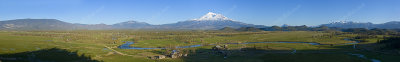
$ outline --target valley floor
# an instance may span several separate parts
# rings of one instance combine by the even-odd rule
[[[377,42],[376,40],[383,37],[380,37],[368,39],[368,41],[355,44],[350,44],[356,42],[343,39],[352,39],[357,35],[338,32],[303,31],[272,31],[250,32],[234,32],[212,31],[160,31],[130,30],[77,30],[75,31],[0,31],[0,61],[7,62],[45,61],[68,62],[121,62],[152,62],[156,61],[167,62],[235,62],[265,62],[269,61],[274,62],[354,62],[375,62],[379,61],[384,62],[396,62],[400,61],[400,55],[393,53],[381,53],[375,49],[372,45]],[[128,47],[153,48],[167,48],[165,49],[121,49],[117,47],[128,42],[135,42]],[[304,43],[268,43],[240,44],[249,42],[301,42],[318,43],[324,45],[315,45]],[[178,51],[183,54],[187,54],[188,55],[176,58],[170,58],[168,55],[172,53],[173,50]],[[203,46],[188,48],[174,48],[178,46],[187,46],[190,45],[201,45]],[[151,59],[152,57],[162,55],[168,56],[163,59]],[[218,46],[228,45],[222,50],[216,50],[212,48]]]

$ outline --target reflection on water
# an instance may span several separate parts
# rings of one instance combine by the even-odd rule
[[[166,49],[164,48],[145,48],[135,47],[131,47],[130,45],[135,43],[130,41],[125,41],[125,44],[120,45],[118,48],[123,49]]]
[[[300,43],[314,45],[334,45],[332,44],[322,44],[314,42],[288,42],[281,41],[277,42],[255,42],[239,43],[223,43],[226,44],[249,44],[264,43]],[[121,45],[117,48],[124,49],[167,49],[165,48],[147,48],[135,47],[131,47],[130,45],[135,43],[131,41],[130,41],[122,41],[126,43]],[[178,46],[175,48],[188,48],[197,47],[204,46],[200,44],[197,45],[182,46]],[[357,41],[355,41],[351,43],[339,44],[337,45],[345,45],[352,44],[356,44],[360,43]],[[347,39],[343,39],[347,41],[351,41],[353,40]],[[208,44],[211,45],[217,45],[215,44]]]

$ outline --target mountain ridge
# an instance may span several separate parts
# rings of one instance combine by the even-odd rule
[[[341,28],[364,28],[371,29],[376,28],[391,29],[400,29],[400,21],[391,21],[379,24],[374,24],[370,22],[357,22],[348,21],[344,22],[334,22],[327,24],[321,24],[320,26],[336,27]]]
[[[123,29],[178,29],[199,30],[216,30],[221,29],[225,27],[231,27],[237,29],[237,28],[246,27],[254,27],[258,28],[267,27],[269,26],[259,25],[249,24],[241,22],[229,20],[204,20],[200,21],[196,20],[191,20],[181,21],[174,23],[158,25],[154,25],[144,22],[130,21],[122,22],[110,25],[102,24],[81,24],[64,22],[56,19],[14,19],[16,20],[12,20],[0,21],[0,30],[74,30],[85,29],[92,30]],[[375,28],[392,29],[400,29],[400,21],[392,21],[384,23],[378,24],[374,24],[370,22],[357,22],[357,23],[350,21],[345,22],[347,23],[342,23],[334,22],[326,24],[320,24],[319,26],[335,27],[342,28],[364,28],[371,29]]]
[[[70,23],[62,21],[55,19],[18,19],[12,20],[0,21],[0,30],[77,30],[81,29],[96,30],[120,29],[174,29],[195,30],[218,30],[226,27],[230,27],[235,29],[245,27],[246,27],[264,28],[268,26],[261,25],[257,25],[244,23],[243,22],[235,21],[226,17],[221,14],[214,13],[212,12],[208,12],[208,13],[197,19],[193,19],[189,20],[181,21],[174,23],[164,24],[158,25],[154,25],[144,22],[132,21],[127,21],[114,24],[110,25],[102,24],[88,24]],[[339,21],[337,22],[333,22],[326,24],[322,24],[318,26],[322,26],[332,27],[345,28],[365,28],[370,29],[374,28],[395,29],[400,29],[400,21],[392,21],[380,24],[374,24],[369,22],[363,23],[364,22],[343,21]],[[282,25],[285,26],[287,25]]]

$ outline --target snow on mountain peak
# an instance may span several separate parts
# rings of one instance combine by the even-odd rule
[[[207,14],[198,19],[192,19],[197,21],[210,20],[233,20],[226,17],[221,14],[214,13],[212,12],[208,12]]]

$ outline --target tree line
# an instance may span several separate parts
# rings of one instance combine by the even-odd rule
[[[323,26],[313,27],[309,27],[305,25],[301,25],[303,26],[283,26],[285,27],[274,26],[261,28],[249,27],[243,27],[236,29],[228,27],[226,27],[219,30],[226,31],[331,31],[329,32],[335,31],[339,31],[344,32],[357,34],[374,35],[399,35],[400,29],[385,29],[375,28],[371,29],[363,28],[345,28],[331,27]]]

